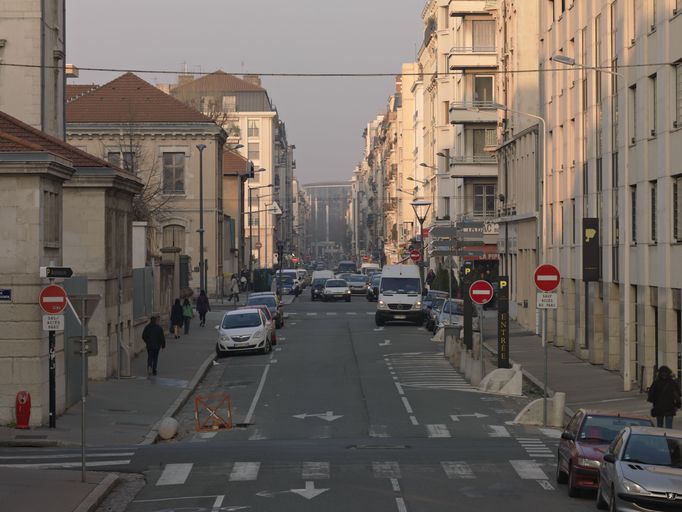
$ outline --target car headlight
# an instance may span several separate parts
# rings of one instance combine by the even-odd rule
[[[230,341],[230,337],[229,336],[225,334],[221,334],[219,338],[219,341],[222,343],[226,343]]]
[[[345,291],[347,292],[345,293],[350,294],[351,292],[351,290],[349,289]]]
[[[622,483],[623,489],[626,493],[631,494],[650,495],[651,493],[638,484],[627,479],[623,479]]]
[[[387,308],[386,304],[383,300],[379,300],[378,303],[378,308],[381,309],[385,309]]]
[[[586,458],[578,458],[577,461],[577,465],[584,467],[597,469],[601,467],[601,462],[597,460],[594,460]]]
[[[420,300],[416,301],[414,305],[414,309],[421,309],[422,303],[423,302],[419,301]]]

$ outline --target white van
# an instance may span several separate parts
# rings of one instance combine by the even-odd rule
[[[311,281],[311,301],[315,300],[322,297],[326,280],[334,278],[334,273],[329,270],[322,270],[318,271],[313,271]]]
[[[375,320],[377,326],[382,326],[388,321],[409,321],[421,326],[424,321],[421,299],[421,284],[418,265],[386,265],[382,270]]]
[[[368,276],[370,272],[371,273],[377,273],[381,271],[381,267],[379,264],[375,263],[363,263],[360,270],[361,274]]]

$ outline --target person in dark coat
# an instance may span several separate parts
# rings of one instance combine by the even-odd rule
[[[209,301],[207,296],[205,290],[201,290],[198,299],[197,297],[196,308],[200,318],[200,326],[205,326],[207,312],[211,310]]]
[[[177,339],[180,337],[180,330],[184,323],[183,309],[181,304],[180,299],[176,299],[172,307],[170,316],[171,324],[173,328],[174,338]]]
[[[166,347],[164,332],[163,328],[157,323],[158,318],[155,316],[151,316],[149,324],[143,329],[142,338],[146,346],[148,356],[147,367],[148,375],[157,375],[157,367],[160,350]]]
[[[672,372],[668,366],[662,366],[658,369],[657,376],[648,391],[648,396],[647,400],[653,404],[651,412],[652,416],[656,417],[658,427],[672,428],[673,420],[677,410],[682,406],[680,391],[677,381],[673,377]]]

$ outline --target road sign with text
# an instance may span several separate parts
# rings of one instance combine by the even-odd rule
[[[558,309],[558,293],[537,292],[537,299],[536,301],[538,309]]]
[[[43,331],[63,331],[65,327],[64,315],[43,315]]]
[[[559,270],[554,265],[548,264],[543,264],[538,266],[534,275],[534,281],[537,288],[543,292],[552,292],[559,286],[561,277]]]

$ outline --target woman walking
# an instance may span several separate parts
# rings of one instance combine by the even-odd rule
[[[184,323],[183,310],[180,299],[176,299],[172,307],[170,316],[171,324],[173,328],[174,338],[177,339],[180,337],[180,330]]]
[[[191,320],[194,315],[191,303],[186,297],[183,302],[183,308],[182,306],[183,311],[184,331],[185,335],[189,334],[190,324]]]
[[[211,310],[209,301],[205,291],[201,290],[196,304],[196,308],[200,318],[200,326],[205,326],[207,312]]]
[[[656,418],[658,427],[672,428],[673,420],[677,410],[682,406],[679,385],[673,377],[672,372],[668,366],[661,366],[658,370],[657,375],[648,391],[648,396],[647,400],[653,404],[651,411],[652,416]]]
[[[230,292],[230,301],[234,300],[235,307],[239,301],[239,293],[240,291],[239,282],[236,274],[233,274],[231,279]]]

